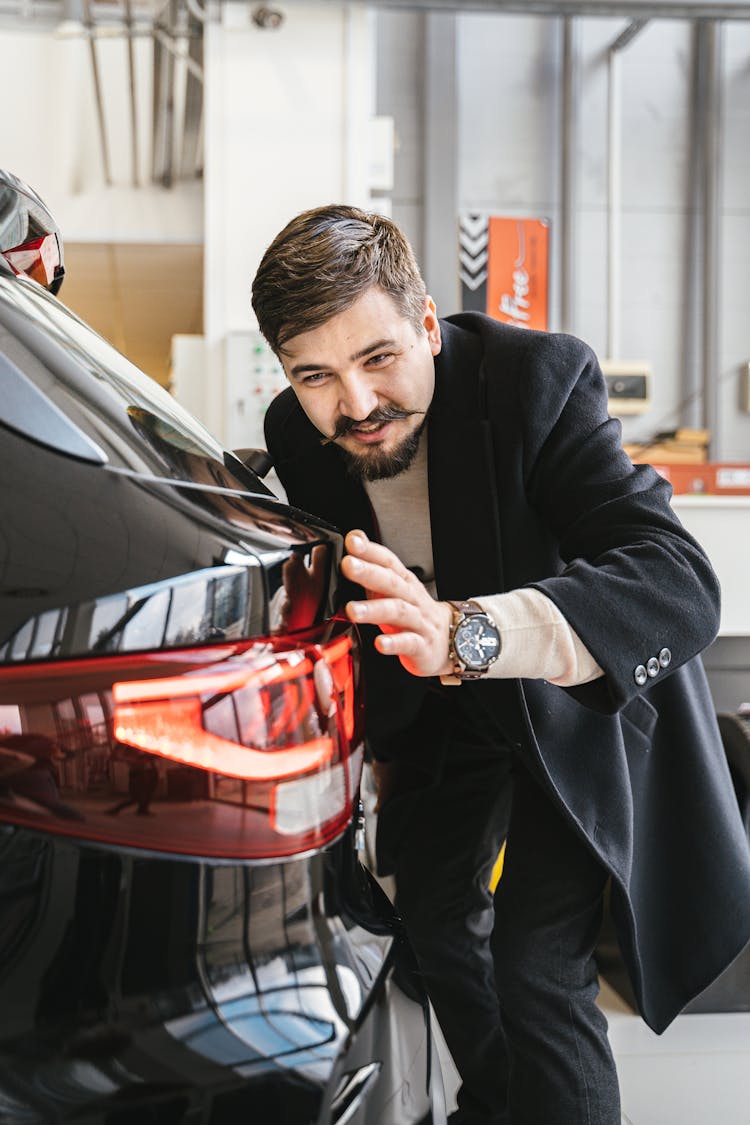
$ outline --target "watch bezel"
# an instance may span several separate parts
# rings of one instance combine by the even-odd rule
[[[491,665],[498,659],[501,649],[501,638],[496,624],[485,610],[480,609],[474,613],[463,612],[461,617],[456,624],[453,634],[453,649],[457,660],[464,671],[472,673],[486,673]],[[472,625],[481,623],[485,631],[495,637],[497,644],[496,652],[480,664],[475,663],[463,656],[459,650],[460,636],[462,631]]]
[[[459,684],[467,680],[472,681],[481,679],[498,657],[502,649],[502,636],[496,623],[478,602],[471,600],[466,601],[448,601],[452,616],[449,632],[449,657],[453,671],[448,675],[441,676],[441,684]],[[465,622],[476,617],[483,618],[487,627],[495,634],[498,643],[496,653],[479,667],[468,667],[458,654],[455,643],[456,633]]]

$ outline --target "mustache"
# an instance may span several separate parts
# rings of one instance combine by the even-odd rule
[[[358,426],[366,424],[382,424],[417,415],[424,415],[426,411],[402,409],[387,403],[385,406],[376,408],[363,420],[354,419],[344,415],[340,416],[332,436],[321,439],[321,445],[327,445],[333,443],[347,434]]]

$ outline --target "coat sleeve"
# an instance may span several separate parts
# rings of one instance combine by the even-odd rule
[[[528,499],[555,537],[564,568],[556,575],[530,584],[553,600],[605,673],[605,686],[615,710],[700,652],[714,639],[719,625],[720,595],[718,581],[703,550],[684,528],[670,506],[671,486],[650,466],[633,464],[622,449],[620,423],[608,417],[606,386],[595,356],[585,344],[569,336],[551,335],[530,351],[519,393],[524,430],[524,473]],[[601,688],[593,684],[569,690],[588,703]]]

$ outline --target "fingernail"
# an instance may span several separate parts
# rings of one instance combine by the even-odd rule
[[[354,602],[349,604],[348,611],[350,616],[359,619],[363,617],[365,608],[361,603]]]
[[[349,569],[353,572],[360,572],[363,567],[363,562],[355,557],[351,556],[347,556]]]

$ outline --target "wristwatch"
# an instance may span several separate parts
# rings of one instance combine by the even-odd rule
[[[487,613],[474,601],[448,601],[453,615],[449,632],[449,657],[453,666],[452,675],[441,677],[442,683],[453,684],[468,680],[476,680],[484,676],[501,651],[501,638],[497,626]]]

